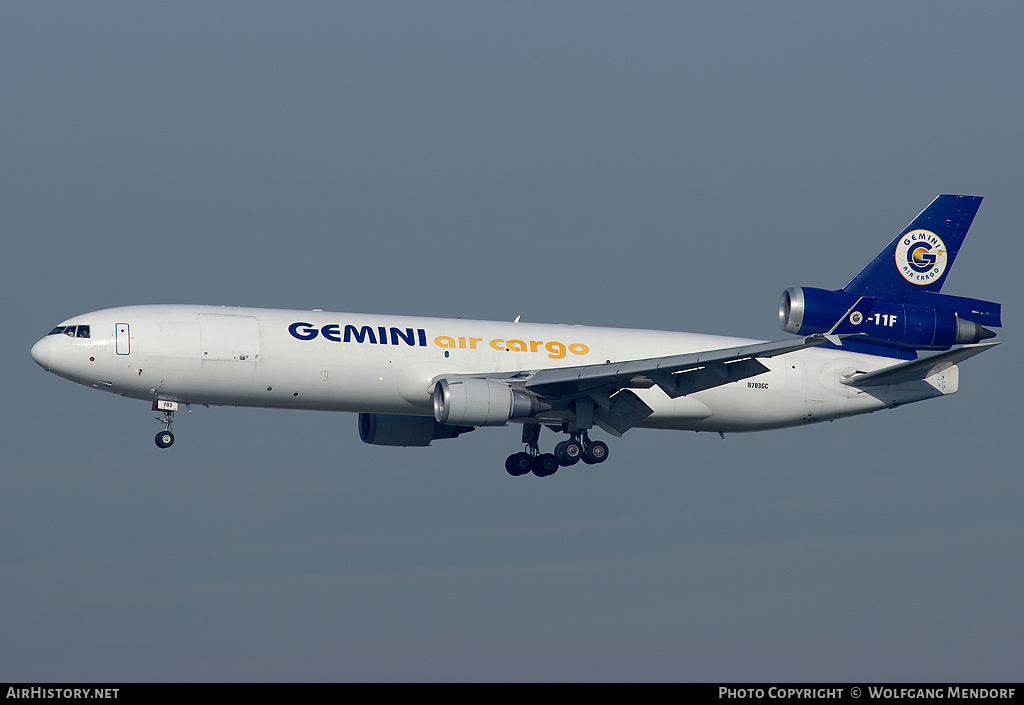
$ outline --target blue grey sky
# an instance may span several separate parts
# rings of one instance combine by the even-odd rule
[[[0,532],[0,681],[388,680],[1020,681],[1024,651],[1023,482],[1019,458],[1021,244],[1024,6],[1017,2],[713,3],[505,2],[95,3],[9,2],[0,7],[0,212],[4,322]],[[175,447],[160,452],[152,442],[159,425],[146,404],[99,393],[43,373],[27,354],[33,342],[67,316],[132,303],[202,303],[656,328],[778,339],[777,298],[789,286],[841,287],[939,192],[986,196],[944,292],[1004,302],[1003,347],[964,363],[956,396],[824,425],[758,434],[718,435],[637,430],[612,441],[608,463],[564,469],[550,479],[508,477],[501,463],[520,446],[519,427],[487,429],[424,449],[377,448],[359,443],[355,415],[216,408],[178,414]]]

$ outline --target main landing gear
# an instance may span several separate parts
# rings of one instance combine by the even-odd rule
[[[558,443],[555,447],[553,453],[540,453],[538,443],[540,431],[540,425],[523,425],[523,441],[527,446],[525,451],[508,456],[505,462],[505,469],[511,476],[521,476],[531,472],[538,477],[547,477],[554,474],[561,467],[573,466],[581,460],[586,464],[598,464],[607,459],[609,450],[604,442],[590,440],[587,431],[571,433],[569,439]]]
[[[155,441],[156,445],[160,448],[167,448],[174,444],[174,436],[171,430],[173,420],[173,416],[178,407],[177,402],[158,400],[153,403],[152,410],[164,412],[162,417],[158,417],[158,420],[164,424],[164,430],[156,434]]]

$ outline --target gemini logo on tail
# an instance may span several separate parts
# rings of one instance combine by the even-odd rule
[[[895,252],[895,261],[898,269],[905,280],[916,285],[926,285],[938,279],[944,273],[947,263],[947,249],[941,238],[929,230],[919,229],[905,234],[897,245]]]

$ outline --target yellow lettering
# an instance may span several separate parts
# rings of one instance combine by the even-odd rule
[[[503,339],[492,339],[489,344],[492,348],[499,351],[505,351],[506,347]]]
[[[439,347],[444,348],[455,348],[455,340],[448,336],[437,336],[434,340],[434,344]]]
[[[568,350],[574,354],[579,355],[584,355],[590,352],[589,347],[583,344],[579,343],[576,343],[569,345]]]
[[[527,352],[527,346],[525,342],[521,340],[515,339],[509,339],[506,344],[509,350],[520,352]]]
[[[560,342],[551,341],[545,344],[545,348],[549,353],[548,357],[554,359],[560,359],[566,357],[566,346]]]
[[[530,341],[530,352],[538,352],[538,348],[543,344],[543,341]]]
[[[463,337],[459,337],[458,340],[459,348],[463,348],[463,350],[466,346],[465,338]]]
[[[469,348],[475,350],[476,348],[476,343],[481,342],[482,342],[483,338],[476,338],[470,337],[469,340]]]

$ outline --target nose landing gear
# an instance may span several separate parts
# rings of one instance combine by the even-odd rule
[[[167,448],[174,444],[174,435],[169,431],[164,430],[156,435],[155,440],[156,445],[160,448]]]
[[[174,436],[171,430],[173,420],[173,416],[178,407],[178,403],[169,401],[158,400],[153,403],[152,410],[164,412],[162,417],[157,417],[160,422],[164,424],[164,429],[156,435],[155,440],[157,447],[162,448],[167,448],[174,444]]]

